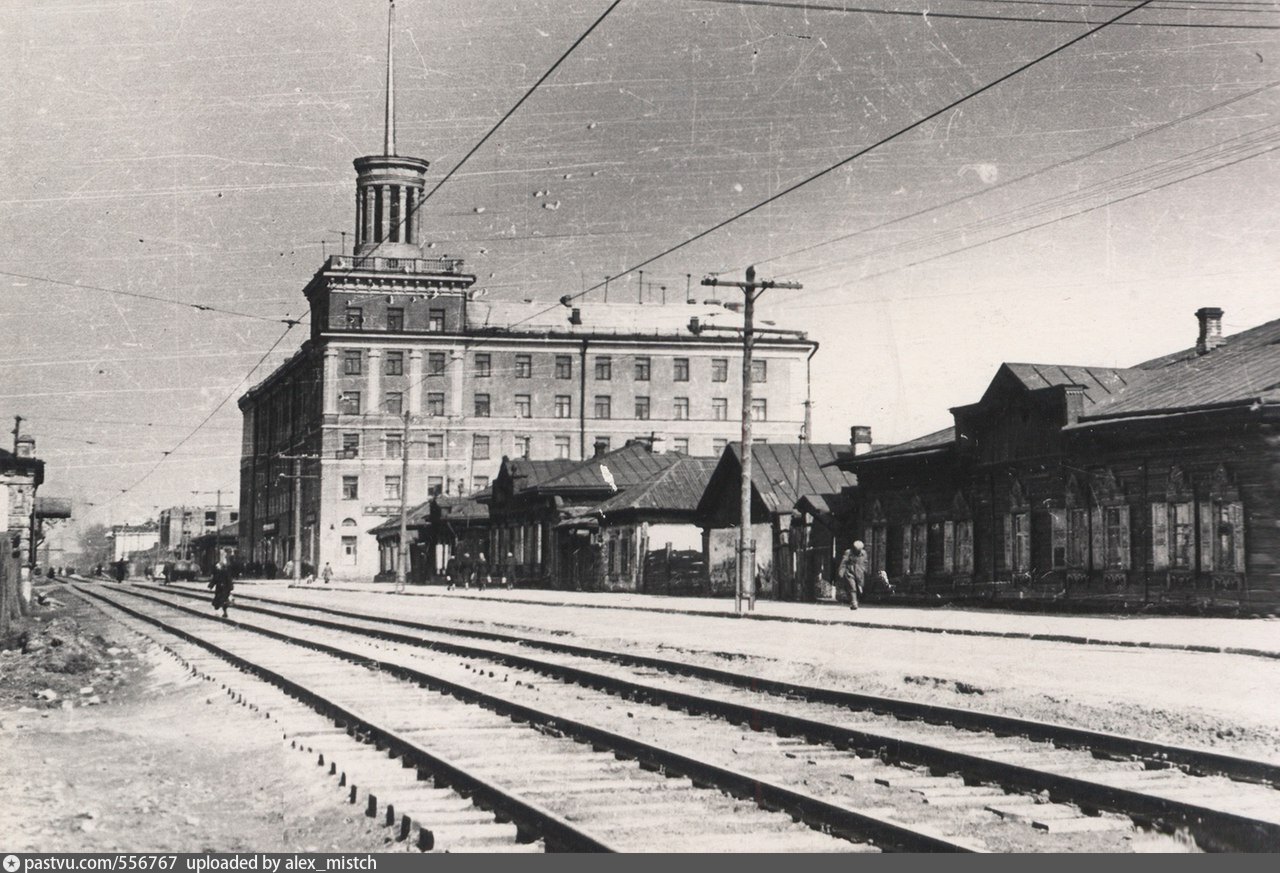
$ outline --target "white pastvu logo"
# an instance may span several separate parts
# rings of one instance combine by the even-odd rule
[[[21,865],[20,859],[15,855],[9,854],[4,857],[3,866],[5,873],[16,873],[19,869]]]

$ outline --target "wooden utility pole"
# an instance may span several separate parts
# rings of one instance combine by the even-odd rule
[[[294,455],[282,454],[276,456],[281,459],[293,461],[292,474],[281,474],[280,478],[293,479],[292,533],[293,541],[292,572],[291,576],[294,584],[299,583],[301,578],[302,550],[301,542],[302,490],[302,481],[304,477],[301,471],[301,461],[319,459],[319,455],[306,454]]]
[[[395,593],[404,593],[406,581],[407,562],[409,545],[407,539],[407,501],[409,462],[410,414],[406,410],[403,414],[403,433],[401,443],[401,452],[402,456],[400,490],[400,523],[395,586]]]
[[[799,289],[804,287],[798,283],[767,280],[756,281],[755,266],[748,266],[744,282],[725,281],[715,277],[704,278],[700,283],[705,286],[732,286],[741,289],[744,295],[743,331],[741,458],[740,522],[737,584],[735,591],[735,612],[742,613],[742,599],[747,599],[748,611],[753,611],[756,598],[754,548],[751,526],[752,423],[753,385],[752,377],[755,335],[754,326],[754,304],[759,295],[771,288]]]

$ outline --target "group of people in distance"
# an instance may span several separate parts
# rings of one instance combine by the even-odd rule
[[[498,576],[498,586],[511,589],[515,581],[516,565],[513,553],[508,551],[505,562],[491,566],[484,552],[480,552],[474,557],[468,552],[464,552],[460,555],[452,555],[446,567],[445,577],[448,591],[460,584],[466,589],[474,585],[482,591],[494,583],[495,570]]]

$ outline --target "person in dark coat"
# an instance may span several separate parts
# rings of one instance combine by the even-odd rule
[[[858,609],[859,603],[858,599],[864,590],[867,571],[867,560],[864,544],[860,541],[855,541],[850,548],[844,552],[836,575],[846,587],[850,597],[850,608],[854,610]]]
[[[227,609],[234,586],[231,574],[222,562],[218,562],[214,570],[208,587],[214,591],[212,606],[215,611],[221,609],[223,617],[228,618]]]

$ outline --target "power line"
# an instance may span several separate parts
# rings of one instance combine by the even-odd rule
[[[1106,27],[1147,6],[1155,0],[1143,0],[1130,8],[1041,55],[1020,65],[1010,72],[928,114],[834,164],[813,174],[773,195],[629,268],[579,293],[565,296],[569,300],[578,299],[606,284],[673,253],[827,175],[872,151],[900,137],[1080,42]]]
[[[1058,217],[992,238],[865,276],[858,277],[855,281],[866,281],[981,247],[1031,231],[1167,188],[1180,183],[1212,173],[1280,149],[1280,145],[1274,145],[1260,151],[1222,163],[1176,179],[1094,205],[1063,216]],[[834,290],[844,285],[833,285],[817,290],[821,291]]]
[[[832,6],[806,2],[780,2],[776,0],[699,0],[699,2],[739,6],[770,7],[775,8],[860,14],[869,14],[929,19],[928,18],[1043,24],[1071,24],[1078,25],[1095,23],[1086,20],[987,15],[972,13],[947,13],[930,10],[916,11],[883,9],[870,7]],[[1104,26],[1116,23],[1126,26],[1174,28],[1261,30],[1280,30],[1280,25],[1265,25],[1217,23],[1165,22],[1117,22],[1113,19],[1103,23]]]
[[[289,323],[283,332],[238,383],[198,425],[169,450],[164,452],[162,457],[140,478],[105,501],[101,506],[106,506],[115,501],[120,495],[130,492],[151,476],[160,465],[177,451],[208,423],[212,418],[237,392],[286,337],[295,325]]]
[[[94,290],[119,296],[156,302],[204,311],[273,323],[283,323],[291,327],[302,323],[300,319],[277,318],[252,314],[204,304],[197,304],[136,292],[131,292],[105,287],[1,270],[0,275],[85,290]]]
[[[1203,108],[1083,153],[972,193],[963,195],[868,227],[756,261],[756,265],[768,263],[808,252],[824,246],[841,242],[915,218],[935,211],[971,200],[1081,161],[1166,130],[1170,128],[1253,96],[1280,85],[1280,81],[1274,81],[1260,87]]]

